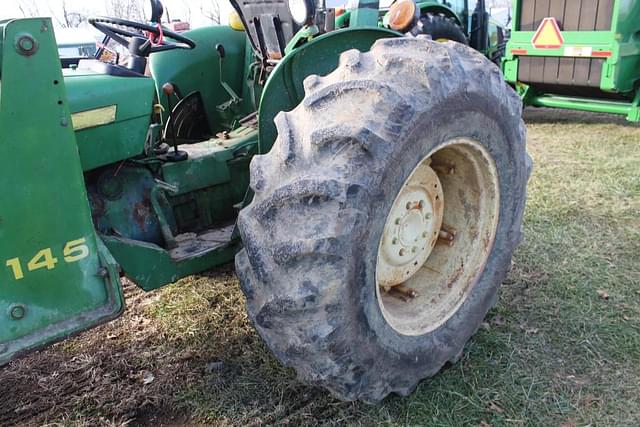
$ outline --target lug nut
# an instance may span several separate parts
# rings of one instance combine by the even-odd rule
[[[449,232],[444,230],[440,230],[439,234],[439,238],[443,240],[450,241],[450,242],[454,240],[454,238],[455,238],[453,234]]]

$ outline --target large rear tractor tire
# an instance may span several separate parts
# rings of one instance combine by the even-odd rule
[[[270,153],[254,157],[251,166],[251,188],[256,192],[253,202],[240,213],[239,224],[245,247],[236,257],[236,268],[247,299],[248,313],[260,335],[282,363],[295,369],[302,380],[325,387],[340,399],[376,402],[393,392],[407,396],[422,379],[436,374],[447,362],[455,362],[493,304],[519,241],[530,165],[526,151],[520,99],[503,80],[499,69],[477,52],[456,42],[438,43],[419,37],[378,40],[367,54],[352,50],[342,53],[338,68],[326,77],[310,76],[305,81],[305,99],[295,110],[277,115],[278,138]]]

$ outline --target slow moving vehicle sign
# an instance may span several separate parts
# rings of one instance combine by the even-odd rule
[[[535,48],[542,49],[559,49],[564,43],[564,39],[556,19],[552,17],[544,18],[537,30],[532,40],[532,43]]]

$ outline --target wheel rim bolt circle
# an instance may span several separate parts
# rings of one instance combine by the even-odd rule
[[[429,168],[421,170],[414,181],[402,188],[390,210],[389,219],[385,227],[383,237],[380,244],[385,262],[381,275],[381,282],[394,286],[407,280],[415,274],[423,265],[434,247],[432,241],[440,228],[440,223],[442,219],[442,192],[439,180],[435,172]]]

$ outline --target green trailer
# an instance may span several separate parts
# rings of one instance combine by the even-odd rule
[[[623,115],[630,121],[640,121],[638,84],[640,80],[640,2],[619,0],[516,0],[513,7],[514,23],[503,66],[507,81],[514,85],[523,98],[524,104],[537,107],[561,108]]]
[[[152,290],[234,260],[252,322],[278,360],[295,369],[302,380],[324,387],[342,399],[378,402],[390,393],[409,394],[422,378],[436,374],[446,363],[455,362],[495,301],[520,236],[530,162],[526,153],[520,98],[503,80],[500,70],[479,52],[457,42],[436,42],[423,35],[410,35],[421,15],[416,2],[397,2],[389,11],[395,31],[382,25],[377,1],[362,0],[349,11],[349,19],[335,19],[335,11],[309,0],[231,0],[239,20],[231,26],[214,26],[176,35],[161,25],[162,4],[153,0],[150,23],[103,17],[90,18],[91,24],[131,53],[126,65],[112,61],[118,55],[107,55],[61,70],[51,19],[40,18],[0,21],[0,145],[4,153],[0,177],[0,363],[120,316],[125,306],[119,278],[126,276],[144,290]],[[472,22],[489,23],[476,12]]]

